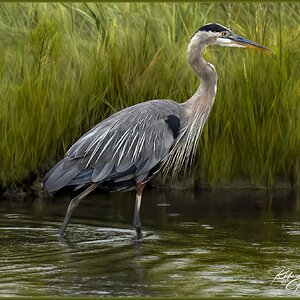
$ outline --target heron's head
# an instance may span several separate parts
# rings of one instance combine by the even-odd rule
[[[219,24],[215,23],[210,23],[205,25],[200,28],[195,32],[194,36],[198,36],[202,38],[205,44],[213,44],[222,46],[233,47],[253,48],[255,49],[265,51],[272,51],[266,47],[244,38],[235,34],[229,29]]]

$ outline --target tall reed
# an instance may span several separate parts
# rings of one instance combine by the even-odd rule
[[[237,33],[263,44],[274,50],[273,55],[265,55],[249,50],[211,47],[205,54],[205,59],[216,65],[219,78],[218,93],[215,105],[200,140],[199,148],[193,172],[204,186],[227,185],[240,180],[259,186],[276,186],[279,181],[296,182],[300,176],[300,126],[299,55],[300,50],[299,3],[226,3],[55,3],[0,3],[0,10],[0,78],[0,136],[0,185],[5,189],[27,186],[47,171],[79,136],[108,115],[122,108],[145,100],[157,98],[170,98],[180,102],[190,97],[200,83],[186,62],[186,48],[190,37],[197,28],[208,22],[217,22],[230,27]]]

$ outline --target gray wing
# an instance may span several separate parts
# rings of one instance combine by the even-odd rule
[[[112,115],[98,124],[79,139],[67,152],[64,159],[57,164],[46,176],[43,185],[46,190],[50,192],[55,191],[66,185],[82,185],[93,182],[98,183],[109,180],[117,182],[133,179],[138,182],[146,181],[150,172],[168,156],[169,152],[173,145],[180,128],[180,106],[175,102],[168,100],[153,100],[132,106]]]

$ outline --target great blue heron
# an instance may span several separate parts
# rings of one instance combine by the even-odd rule
[[[211,23],[203,26],[194,33],[188,45],[187,57],[192,68],[201,79],[201,83],[195,94],[185,102],[180,104],[170,100],[153,100],[137,104],[117,112],[101,122],[76,141],[66,153],[65,157],[48,172],[43,181],[43,188],[49,192],[55,192],[63,187],[72,185],[78,188],[90,185],[84,191],[70,202],[64,221],[60,230],[60,235],[63,235],[67,226],[72,213],[84,197],[98,187],[111,191],[136,189],[136,196],[133,223],[138,240],[143,237],[140,219],[140,208],[143,189],[147,181],[163,167],[167,170],[172,170],[176,174],[195,152],[198,139],[213,105],[217,88],[217,76],[214,66],[203,59],[202,54],[203,48],[208,45],[217,45],[233,47],[249,47],[269,51],[269,49],[237,35],[224,26],[215,23]]]

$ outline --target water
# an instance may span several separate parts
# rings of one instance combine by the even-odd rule
[[[65,239],[59,238],[57,234],[71,196],[63,195],[50,198],[13,197],[0,199],[0,296],[198,296],[300,296],[300,198],[286,191],[270,193],[264,191],[224,192],[193,192],[183,191],[159,192],[151,190],[145,193],[142,205],[142,220],[145,238],[142,242],[135,241],[131,225],[134,202],[134,193],[94,194],[87,197],[76,210],[67,229]],[[287,273],[276,280],[271,282],[280,271]]]

